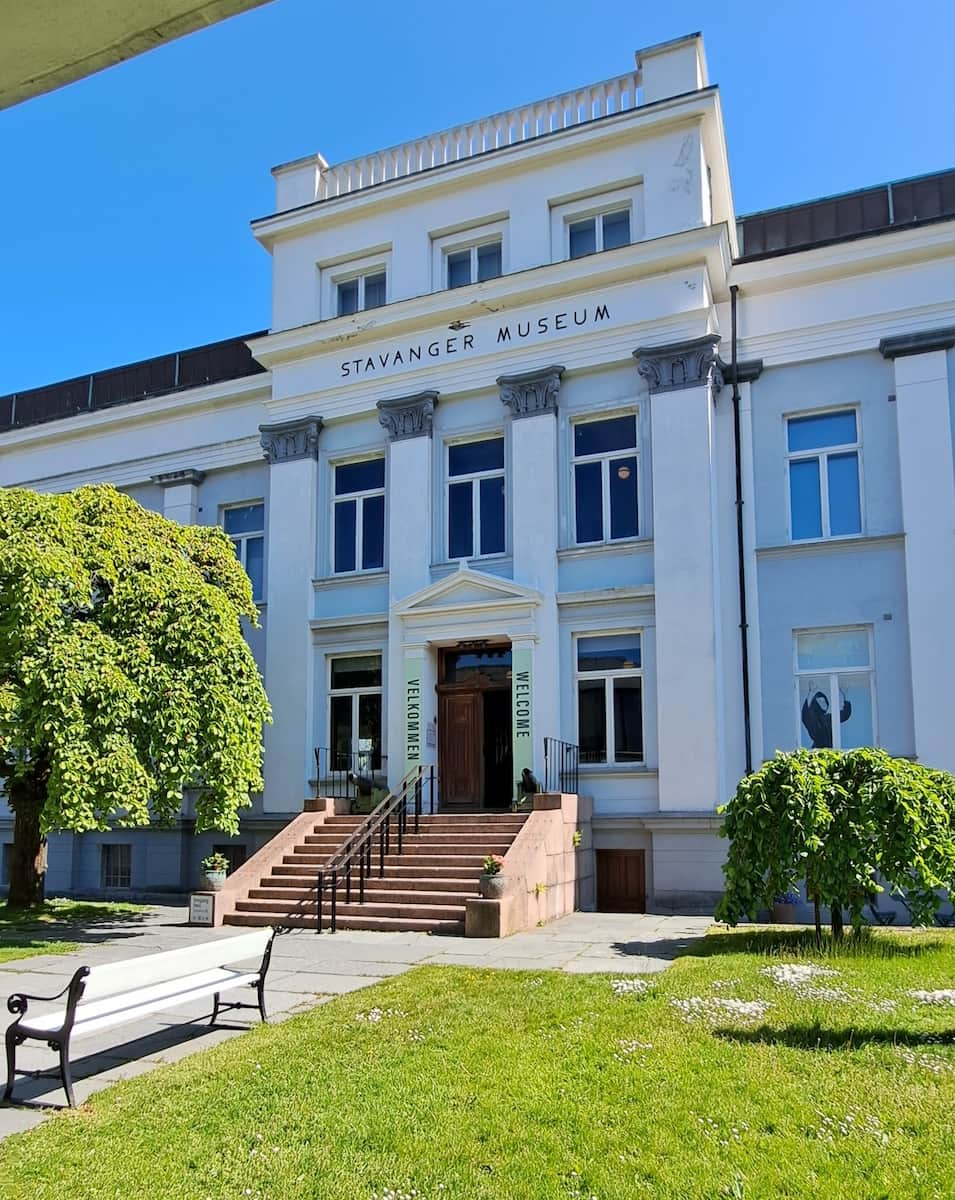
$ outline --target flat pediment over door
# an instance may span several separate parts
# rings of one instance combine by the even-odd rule
[[[494,609],[526,611],[539,605],[543,598],[541,592],[499,577],[476,571],[462,565],[457,571],[412,594],[394,606],[394,612],[404,617],[412,617],[420,614]]]

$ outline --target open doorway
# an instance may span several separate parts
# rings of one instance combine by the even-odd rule
[[[478,643],[464,643],[440,651],[438,694],[438,770],[441,808],[459,810],[508,809],[514,791],[512,745],[511,678],[511,649],[509,644]]]

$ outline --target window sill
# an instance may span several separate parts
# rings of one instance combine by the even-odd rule
[[[900,544],[904,543],[904,533],[845,535],[827,538],[792,541],[780,544],[756,547],[755,554],[758,558],[797,556],[801,554],[823,554],[858,548],[862,549],[882,547],[896,543]]]
[[[608,554],[621,554],[652,551],[653,545],[652,537],[639,537],[612,541],[596,542],[570,546],[558,549],[557,554],[559,561],[570,560],[587,557],[591,555],[601,553]]]
[[[312,580],[313,589],[317,591],[326,589],[358,584],[365,585],[387,582],[389,574],[386,569],[381,570],[359,571],[320,577]]]
[[[654,777],[658,775],[658,768],[650,767],[643,763],[614,764],[598,763],[580,764],[578,769],[580,776],[595,777]]]

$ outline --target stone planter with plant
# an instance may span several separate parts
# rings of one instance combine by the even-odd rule
[[[201,886],[203,890],[212,891],[220,891],[224,885],[228,870],[228,860],[225,855],[220,852],[214,852],[203,859],[200,865],[202,874]]]
[[[500,899],[504,893],[506,882],[506,877],[502,872],[504,860],[502,856],[494,854],[488,854],[485,858],[479,882],[480,895],[486,899]]]

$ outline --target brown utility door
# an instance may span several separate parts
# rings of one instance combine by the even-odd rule
[[[475,690],[454,692],[443,692],[439,694],[438,728],[439,732],[438,760],[441,807],[480,807],[483,783],[483,769],[482,694]]]
[[[646,912],[645,850],[596,850],[597,887],[597,907],[599,911],[612,912]]]

